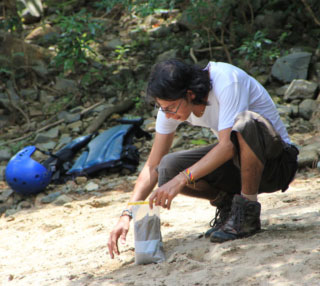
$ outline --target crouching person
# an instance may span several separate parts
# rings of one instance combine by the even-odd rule
[[[150,207],[157,205],[170,209],[172,201],[178,193],[198,198],[207,199],[216,209],[215,218],[210,222],[211,228],[204,234],[213,242],[222,242],[252,235],[260,230],[260,220],[261,206],[257,199],[259,193],[285,191],[293,179],[297,169],[297,160],[298,150],[292,145],[285,127],[269,94],[261,84],[242,70],[230,64],[218,62],[210,62],[204,70],[195,65],[189,65],[177,59],[171,59],[157,64],[152,70],[148,84],[147,95],[153,99],[158,107],[155,139],[147,161],[138,178],[129,202],[144,200],[149,196]],[[169,153],[177,127],[182,122],[187,122],[192,125],[210,128],[218,137],[218,143],[195,149]],[[119,253],[118,238],[125,240],[131,219],[130,207],[127,208],[110,234],[108,245],[111,257]],[[157,183],[158,187],[152,191]]]

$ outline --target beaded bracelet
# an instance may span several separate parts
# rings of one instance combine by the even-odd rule
[[[188,168],[183,171],[181,173],[185,175],[188,180],[187,184],[190,185],[188,184],[193,184],[194,188],[195,186],[195,180],[190,170]]]
[[[128,209],[124,209],[126,210],[123,210],[120,216],[120,217],[125,216],[129,216],[132,220],[133,216],[132,211]]]

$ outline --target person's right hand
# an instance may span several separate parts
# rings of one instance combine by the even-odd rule
[[[114,254],[120,255],[118,244],[118,242],[119,236],[122,244],[125,244],[126,240],[126,237],[129,230],[130,222],[130,217],[128,216],[122,216],[115,227],[110,233],[108,244],[109,253],[112,259],[114,258]]]

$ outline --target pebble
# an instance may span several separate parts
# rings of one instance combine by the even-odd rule
[[[99,185],[93,182],[90,182],[85,186],[85,190],[89,192],[93,191],[97,191],[99,189]]]

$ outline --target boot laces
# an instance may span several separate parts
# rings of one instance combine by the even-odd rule
[[[230,209],[226,206],[223,206],[219,208],[217,206],[214,218],[210,221],[210,227],[215,227],[223,225],[224,221],[228,218],[229,210]]]

